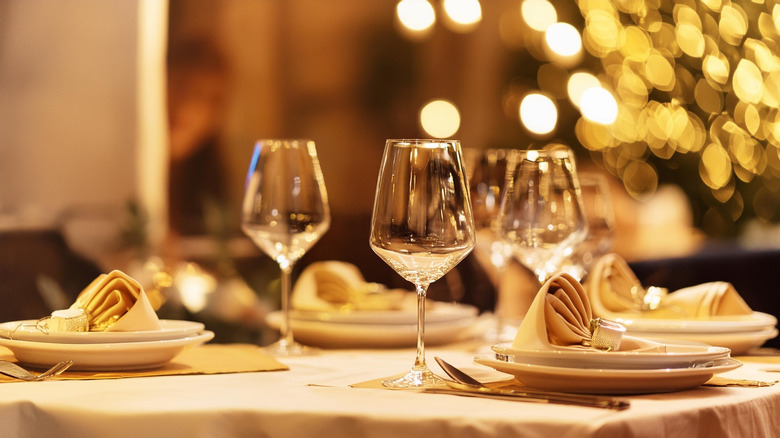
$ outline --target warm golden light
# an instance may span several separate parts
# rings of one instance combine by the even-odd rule
[[[580,35],[575,27],[567,23],[559,22],[548,26],[545,32],[545,40],[549,48],[558,55],[568,57],[576,55],[582,50],[582,43]]]
[[[447,18],[450,20],[452,29],[463,32],[472,30],[482,20],[482,11],[481,6],[478,0],[444,0],[442,5]]]
[[[549,97],[535,92],[524,97],[520,104],[519,113],[522,124],[531,132],[542,135],[551,133],[555,128],[557,124],[558,112],[555,104]]]
[[[397,17],[403,26],[412,31],[419,32],[428,30],[435,22],[435,12],[433,6],[426,0],[402,0],[397,4],[396,11]]]
[[[581,96],[585,90],[594,87],[600,87],[601,85],[599,80],[592,74],[584,72],[577,72],[572,74],[567,83],[567,90],[568,96],[571,101],[576,107],[580,107]]]
[[[755,64],[748,60],[742,59],[738,64],[734,72],[733,82],[734,92],[740,100],[751,103],[759,103],[763,94],[763,78],[760,70]]]
[[[446,138],[450,137],[456,133],[460,126],[460,114],[456,106],[452,103],[446,100],[435,100],[426,104],[420,111],[420,123],[424,131],[433,137],[440,138]]]
[[[529,27],[537,31],[543,32],[551,25],[557,22],[557,13],[553,5],[548,0],[525,0],[521,5],[521,11],[523,19]]]
[[[581,99],[581,103],[580,107],[583,117],[600,124],[608,125],[614,123],[617,118],[618,110],[618,105],[613,95],[607,90],[599,86],[588,88],[582,92]]]

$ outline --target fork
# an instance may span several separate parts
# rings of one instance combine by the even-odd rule
[[[0,373],[25,381],[43,381],[58,375],[66,370],[73,365],[73,361],[69,360],[63,361],[56,364],[49,369],[38,375],[33,374],[16,364],[8,361],[0,360]]]

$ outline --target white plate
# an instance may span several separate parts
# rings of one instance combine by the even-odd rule
[[[160,320],[161,330],[122,332],[53,332],[46,333],[36,328],[36,320],[25,320],[0,323],[0,337],[16,340],[42,342],[75,344],[139,342],[177,339],[191,336],[198,333],[204,329],[204,324],[196,322],[177,320]]]
[[[291,324],[295,339],[303,344],[325,348],[387,348],[412,347],[416,345],[417,323],[411,324],[363,324],[349,323],[345,324],[291,319]],[[449,322],[425,323],[425,345],[438,345],[460,341],[474,337],[474,326],[478,318],[472,317]],[[276,311],[268,314],[266,318],[267,323],[273,328],[278,329],[282,318],[281,312]]]
[[[742,365],[739,361],[729,358],[716,361],[709,366],[698,366],[687,368],[672,368],[633,370],[600,369],[556,367],[500,361],[486,356],[477,356],[474,361],[511,375],[528,387],[546,390],[581,393],[606,394],[632,394],[670,392],[693,388],[704,383],[716,374],[735,369]]]
[[[74,361],[74,365],[69,369],[89,371],[130,370],[153,368],[161,366],[170,361],[186,347],[196,346],[209,341],[214,337],[214,333],[206,330],[201,333],[177,339],[153,341],[109,343],[95,344],[68,344],[45,342],[36,342],[4,339],[0,339],[0,344],[10,349],[19,362],[36,368],[47,368],[58,362],[69,359]]]
[[[383,324],[402,325],[416,324],[416,301],[413,306],[399,310],[364,310],[339,312],[292,310],[290,315],[291,319],[346,324],[362,324],[379,325]],[[478,314],[478,309],[472,306],[457,303],[441,302],[432,302],[426,310],[426,322],[433,323],[454,321],[473,317]]]
[[[760,312],[753,312],[753,314],[717,317],[705,320],[652,319],[645,318],[627,319],[618,318],[618,321],[625,325],[629,332],[634,331],[664,333],[719,333],[752,332],[773,327],[777,324],[777,320],[774,316]]]
[[[667,340],[699,342],[710,345],[729,348],[734,356],[744,354],[755,348],[761,347],[767,340],[775,338],[778,334],[778,330],[774,328],[746,333],[745,332],[727,333],[676,333],[660,332],[656,333],[650,332],[632,332],[631,334],[639,337],[648,338],[663,338]]]
[[[594,349],[568,350],[539,350],[515,349],[505,343],[492,346],[494,352],[508,357],[512,362],[561,367],[586,368],[621,369],[686,368],[693,364],[728,358],[730,353],[728,348],[709,346],[667,344],[667,352],[612,351],[608,352]]]

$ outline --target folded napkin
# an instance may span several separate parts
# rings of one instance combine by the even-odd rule
[[[98,277],[78,295],[70,310],[83,310],[88,322],[88,331],[136,331],[157,330],[161,328],[158,317],[147,296],[140,284],[126,274],[118,270],[114,270],[107,274],[103,274]],[[60,312],[52,313],[55,318]]]
[[[753,312],[729,282],[710,282],[678,290],[668,294],[659,288],[644,288],[624,259],[616,254],[607,254],[597,261],[585,282],[585,286],[596,316],[613,319],[642,317],[646,318],[707,319],[727,316],[748,315]]]
[[[398,289],[386,289],[378,283],[367,283],[358,268],[350,263],[338,261],[324,261],[314,263],[305,268],[293,288],[291,301],[293,309],[314,311],[353,310],[397,310],[401,308],[407,291]]]
[[[543,285],[535,297],[524,319],[519,328],[512,345],[516,349],[539,350],[574,350],[591,349],[590,345],[593,338],[593,329],[594,315],[590,301],[581,284],[569,274],[562,273],[552,277]],[[629,336],[622,336],[614,351],[665,351],[665,346],[656,342]]]

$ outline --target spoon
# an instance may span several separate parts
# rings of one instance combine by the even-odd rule
[[[479,393],[507,397],[517,397],[542,402],[557,403],[608,409],[623,410],[630,407],[629,401],[608,397],[574,394],[526,389],[522,390],[495,389],[486,386],[469,375],[445,361],[439,357],[434,358],[448,376],[455,380],[454,382],[446,380],[447,385],[453,388],[473,393]]]

